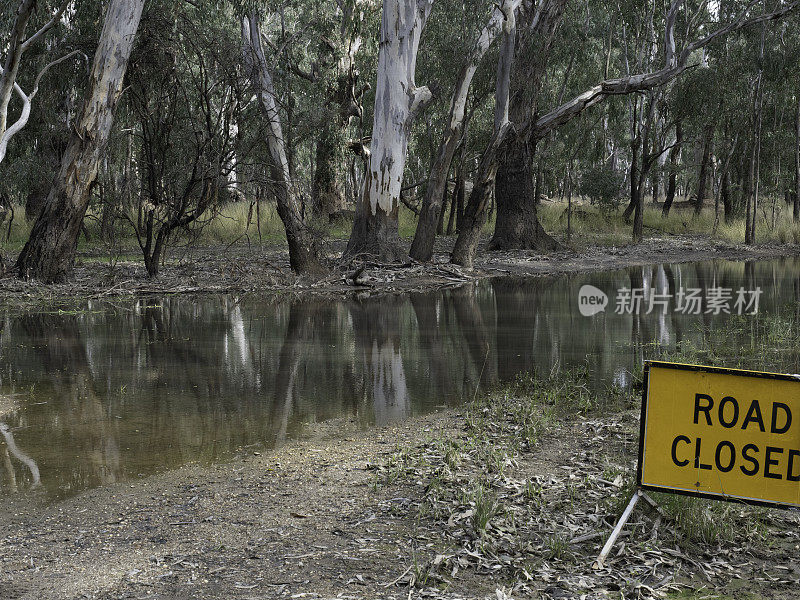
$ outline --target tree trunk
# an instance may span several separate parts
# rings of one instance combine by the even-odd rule
[[[699,215],[702,211],[708,188],[709,170],[711,158],[711,152],[714,134],[714,125],[707,125],[703,141],[703,152],[698,179],[697,195],[695,209],[695,215]]]
[[[559,247],[558,243],[544,231],[538,220],[536,205],[539,200],[536,196],[537,188],[530,172],[535,150],[539,141],[546,137],[546,132],[527,132],[518,140],[509,140],[500,153],[495,193],[497,216],[494,235],[488,247],[492,250],[531,249],[548,252]],[[531,32],[526,35],[526,40],[534,47],[524,54],[534,56],[525,63],[517,63],[511,100],[512,121],[521,129],[538,110],[538,98],[542,85],[555,33],[562,19],[567,0],[551,0],[541,3],[534,18]]]
[[[660,178],[658,173],[654,172],[652,176],[652,204],[658,204],[660,193]]]
[[[72,270],[81,225],[88,205],[91,189],[96,180],[100,159],[108,141],[113,121],[114,110],[121,94],[125,72],[145,0],[111,0],[106,15],[91,73],[85,104],[61,163],[60,172],[49,194],[48,199],[33,227],[28,241],[18,259],[16,267],[21,278],[33,278],[50,283],[64,280]]]
[[[22,0],[18,9],[16,18],[11,33],[7,57],[0,76],[0,137],[6,132],[8,109],[18,72],[23,50],[23,42],[28,22],[36,8],[36,0]]]
[[[731,223],[733,216],[733,205],[730,193],[730,177],[727,171],[723,174],[720,186],[720,195],[723,205],[725,223]]]
[[[455,232],[460,233],[463,221],[465,208],[466,190],[466,185],[463,172],[463,164],[459,173],[460,180],[457,180],[456,212]]]
[[[436,231],[437,235],[442,235],[444,231],[444,217],[447,209],[448,197],[448,190],[446,185],[443,191],[443,193],[439,218]]]
[[[311,193],[312,215],[316,218],[327,220],[345,207],[346,203],[343,191],[345,186],[339,175],[339,165],[341,161],[342,135],[352,118],[362,115],[361,96],[371,86],[364,86],[362,90],[356,90],[357,76],[353,63],[357,52],[361,45],[361,38],[357,36],[347,41],[347,50],[342,49],[344,56],[340,59],[336,81],[329,86],[326,113],[323,118],[322,129],[316,143],[315,160]],[[347,28],[343,24],[341,32],[344,39]],[[351,17],[345,16],[343,23]]]
[[[535,149],[519,148],[526,143],[519,139],[512,139],[503,149],[505,157],[500,163],[496,178],[495,191],[497,202],[497,219],[494,234],[489,244],[489,250],[521,249],[548,252],[559,248],[559,244],[545,232],[537,218],[537,202],[533,201],[536,195],[537,184],[534,180],[531,157]]]
[[[515,15],[511,13],[504,28],[497,68],[494,117],[494,129],[492,137],[482,156],[469,200],[459,224],[459,233],[451,257],[451,263],[472,269],[483,225],[486,221],[488,201],[494,184],[497,171],[497,154],[507,135],[512,128],[509,118],[510,78],[515,53],[516,21]]]
[[[301,204],[298,191],[291,175],[272,77],[262,46],[259,18],[254,11],[250,16],[242,18],[242,37],[246,48],[245,57],[261,106],[267,120],[267,140],[271,160],[270,170],[277,202],[277,212],[283,223],[287,238],[291,270],[298,274],[319,274],[327,271],[320,261],[316,243],[303,221]]]
[[[662,217],[666,218],[669,214],[675,196],[677,180],[678,162],[680,155],[682,140],[682,123],[679,119],[676,123],[676,139],[674,147],[670,150],[670,170],[667,189],[665,198],[665,202],[662,209]]]
[[[36,76],[32,89],[26,94],[17,82],[22,57],[25,51],[39,40],[57,23],[61,20],[63,14],[70,3],[68,0],[63,0],[61,5],[49,21],[30,37],[25,40],[25,32],[31,16],[37,11],[37,0],[21,0],[9,38],[4,42],[7,55],[5,65],[0,67],[0,164],[4,160],[10,140],[26,126],[30,117],[32,100],[37,93],[40,81],[48,70],[80,52],[76,50],[45,65]],[[11,98],[15,92],[23,103],[17,119],[12,125],[8,126],[8,111]]]
[[[402,260],[406,254],[400,245],[398,226],[398,214],[410,127],[415,117],[433,99],[428,87],[415,87],[414,76],[420,38],[434,0],[383,0],[372,140],[361,199],[358,203],[351,236],[345,254],[351,256],[363,254],[370,255],[384,261]],[[438,213],[431,222],[435,232]]]
[[[425,196],[423,200],[417,228],[410,252],[411,257],[421,261],[428,261],[432,258],[434,239],[434,225],[440,217],[442,206],[441,202],[447,186],[447,177],[460,138],[465,119],[465,109],[472,80],[483,57],[494,40],[509,21],[508,15],[515,13],[522,0],[503,0],[501,4],[495,4],[489,23],[484,27],[475,43],[459,75],[451,101],[449,121],[444,131],[435,162],[431,169]]]
[[[328,219],[332,215],[344,207],[344,201],[341,186],[338,179],[337,156],[339,146],[335,126],[341,128],[342,124],[334,124],[328,118],[323,126],[316,144],[315,157],[315,167],[312,185],[311,197],[312,203],[312,215],[316,218]]]
[[[640,136],[635,134],[631,142],[631,163],[629,175],[629,190],[630,198],[629,203],[624,212],[623,217],[626,222],[630,222],[631,215],[633,214],[638,204],[639,163],[639,153],[641,144],[641,140]]]
[[[454,231],[456,219],[455,219],[457,210],[461,207],[463,207],[464,183],[460,164],[457,168],[454,188],[450,203],[450,211],[446,231],[446,235],[452,235]]]

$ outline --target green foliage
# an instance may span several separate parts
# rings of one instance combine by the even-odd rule
[[[251,235],[249,227],[234,226],[222,210],[228,199],[269,206],[274,200],[262,110],[253,94],[241,53],[241,15],[256,10],[262,19],[266,56],[274,77],[289,162],[308,216],[317,173],[321,173],[318,147],[327,145],[335,182],[350,210],[358,197],[364,170],[363,160],[348,149],[348,141],[369,138],[375,93],[382,2],[367,0],[148,0],[122,100],[92,199],[94,217],[101,218],[106,204],[138,223],[138,201],[154,187],[164,190],[158,206],[180,206],[200,146],[206,171],[218,171],[215,207],[188,230],[173,234],[203,240],[202,227],[209,227],[212,241]],[[800,71],[800,39],[797,13],[786,19],[746,28],[718,40],[690,57],[691,69],[658,91],[653,130],[644,150],[662,158],[675,139],[675,121],[683,123],[684,138],[675,168],[656,158],[651,174],[658,175],[662,198],[668,173],[676,173],[680,196],[690,197],[697,188],[698,154],[706,128],[714,127],[714,180],[708,189],[718,193],[722,166],[727,163],[734,209],[743,212],[754,143],[760,148],[759,190],[762,200],[756,239],[791,243],[800,241],[800,232],[779,200],[794,186],[794,112],[799,98],[795,74]],[[668,3],[592,0],[585,4],[566,3],[559,27],[549,45],[542,81],[515,80],[511,86],[520,96],[537,89],[539,94],[518,111],[544,114],[607,79],[660,68],[664,64],[663,33]],[[572,225],[579,241],[619,244],[630,240],[630,226],[613,214],[627,194],[626,178],[631,156],[634,116],[641,120],[643,102],[616,95],[585,111],[536,145],[535,168],[542,173],[541,188],[547,198],[584,197],[592,205]],[[408,183],[425,182],[436,154],[457,75],[495,5],[487,0],[436,0],[421,42],[414,81],[440,90],[440,97],[411,123],[405,177]],[[0,177],[0,188],[20,206],[48,190],[82,104],[88,65],[83,59],[63,62],[45,77],[33,106],[30,124],[12,143]],[[44,64],[75,49],[91,58],[103,20],[104,3],[79,1],[46,40],[28,49],[18,83],[27,90]],[[493,129],[496,42],[479,65],[466,108],[470,118],[463,149],[465,171],[472,177]],[[689,1],[679,13],[676,29],[678,48],[737,18],[748,5],[739,1],[714,4]],[[709,233],[738,244],[744,237],[741,221],[716,225],[707,212],[697,218],[674,214],[664,221],[649,207],[645,213],[646,231]],[[521,32],[517,62],[523,67],[542,57],[542,40],[529,39]],[[16,0],[0,7],[0,49],[7,37],[18,5]],[[763,81],[761,139],[754,138],[755,81]],[[40,27],[59,3],[40,0],[29,29]],[[547,230],[563,232],[563,219],[546,207],[539,212]],[[334,239],[349,236],[349,224],[313,224]],[[416,228],[415,216],[401,208],[400,235],[411,238]],[[266,239],[280,240],[280,223],[268,220]],[[121,239],[132,234],[130,226],[119,222],[111,229]],[[148,181],[147,169],[158,163],[163,169]],[[161,142],[160,147],[145,149],[145,138]],[[21,108],[16,96],[11,103],[12,118]],[[129,161],[135,175],[123,177]],[[198,193],[190,193],[191,204],[197,205]],[[175,211],[163,211],[161,222]]]
[[[588,198],[591,204],[598,206],[602,212],[610,212],[618,208],[621,198],[620,193],[624,179],[624,175],[605,166],[591,168],[584,173],[581,179],[580,193]]]

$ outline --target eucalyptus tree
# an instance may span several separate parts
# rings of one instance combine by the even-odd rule
[[[372,140],[368,156],[362,194],[357,204],[353,227],[346,251],[348,255],[370,254],[387,261],[402,259],[407,253],[400,247],[398,214],[410,129],[414,120],[434,98],[433,94],[427,86],[417,86],[415,79],[416,64],[421,35],[429,16],[434,0],[383,0],[379,45],[378,66],[373,117]]]
[[[277,204],[277,209],[285,229],[289,250],[290,263],[292,270],[298,273],[324,273],[325,268],[321,261],[316,240],[303,220],[302,207],[298,189],[290,168],[279,108],[279,102],[276,94],[272,72],[263,48],[260,18],[258,13],[254,10],[241,17],[241,32],[244,56],[243,61],[253,88],[256,93],[266,121],[266,135],[270,158],[270,167]]]
[[[462,227],[457,238],[452,254],[452,262],[465,266],[471,266],[480,236],[480,232],[486,220],[488,201],[496,173],[496,155],[513,125],[509,119],[511,73],[516,44],[517,30],[516,14],[512,11],[506,14],[497,66],[493,132],[492,137],[483,153],[470,197],[464,212]]]
[[[17,6],[10,32],[5,39],[0,38],[4,43],[6,58],[0,66],[0,164],[5,159],[10,140],[26,126],[30,118],[32,102],[38,92],[41,81],[48,70],[76,55],[79,51],[73,51],[49,62],[40,69],[33,82],[29,91],[25,92],[18,82],[24,54],[36,44],[44,39],[48,34],[65,17],[65,13],[72,0],[65,0],[55,9],[47,12],[46,20],[35,32],[28,36],[28,28],[38,8],[36,0],[21,0]],[[13,94],[18,95],[21,105],[18,117],[10,126],[8,120],[9,109]]]
[[[16,267],[20,277],[37,279],[46,282],[57,282],[66,278],[73,266],[79,232],[89,203],[90,191],[97,177],[101,157],[109,138],[113,121],[114,111],[122,93],[123,81],[145,0],[110,0],[97,47],[81,114],[75,124],[56,179],[49,193],[48,198],[32,229],[29,239],[17,260]]]
[[[522,94],[514,107],[519,115],[514,123],[514,135],[507,138],[501,151],[481,170],[483,178],[497,170],[497,185],[498,222],[491,246],[496,249],[535,248],[546,250],[553,248],[553,240],[544,231],[536,216],[534,190],[530,177],[532,150],[537,142],[586,110],[610,97],[631,94],[655,89],[675,79],[696,66],[695,53],[719,38],[752,25],[778,20],[795,10],[800,2],[785,4],[773,11],[751,16],[748,6],[728,22],[697,30],[698,15],[707,10],[705,3],[692,13],[687,7],[682,13],[684,0],[672,0],[663,20],[662,67],[615,78],[608,78],[547,112],[540,111],[536,102]],[[549,44],[562,18],[566,0],[544,0],[537,8],[537,13],[550,16],[550,22],[543,25],[542,17],[534,18],[529,33],[538,28],[546,33],[538,36],[537,44]],[[472,266],[480,229],[485,221],[484,217],[471,219],[470,231],[462,229],[451,259],[456,264]],[[534,59],[526,69],[526,83],[534,83],[545,74],[544,66],[536,63],[546,60],[546,52],[534,54]],[[680,15],[688,36],[697,36],[678,45],[675,27]],[[486,210],[486,203],[476,198],[474,214],[478,215]],[[497,165],[499,153],[503,162]],[[535,84],[528,89],[538,89]]]
[[[335,6],[332,2],[314,3],[314,10],[303,10],[302,19],[309,19],[308,12],[313,14],[309,27],[318,37],[318,59],[312,62],[309,70],[303,70],[295,64],[291,65],[291,71],[316,86],[324,87],[324,95],[316,112],[319,133],[315,142],[311,200],[313,216],[329,220],[345,207],[341,166],[347,144],[347,131],[354,119],[362,119],[364,110],[363,103],[364,94],[371,89],[371,84],[362,82],[359,60],[365,53],[364,48],[372,7],[357,0],[336,0]]]
[[[431,260],[433,250],[433,245],[442,207],[442,199],[446,190],[447,178],[454,155],[462,135],[466,114],[466,107],[472,81],[482,59],[495,39],[515,21],[515,14],[523,0],[503,0],[502,3],[494,5],[488,22],[479,33],[459,73],[451,99],[448,120],[430,173],[415,235],[410,252],[411,257],[423,261]]]

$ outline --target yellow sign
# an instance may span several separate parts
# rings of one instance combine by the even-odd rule
[[[646,366],[641,425],[638,478],[640,488],[783,507],[800,507],[800,376],[775,374],[658,362],[649,362]]]

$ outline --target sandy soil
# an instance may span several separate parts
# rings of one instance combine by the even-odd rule
[[[110,262],[107,256],[84,254],[80,256],[71,281],[63,285],[44,286],[6,276],[0,279],[0,302],[13,306],[128,294],[165,293],[281,293],[324,294],[377,293],[426,289],[432,286],[454,286],[474,279],[506,275],[539,275],[604,270],[667,262],[677,263],[719,259],[741,261],[800,255],[800,245],[767,244],[754,247],[729,244],[697,236],[666,236],[648,238],[642,244],[617,247],[593,247],[581,252],[566,250],[543,256],[533,251],[489,252],[481,248],[473,271],[448,264],[453,239],[438,239],[433,262],[426,264],[412,262],[402,265],[381,265],[367,262],[355,281],[352,277],[363,263],[340,261],[345,242],[337,241],[329,243],[327,251],[333,269],[327,277],[314,280],[291,275],[284,245],[262,247],[240,243],[229,247],[198,246],[172,250],[169,259],[158,278],[148,279],[140,261],[124,261]]]

